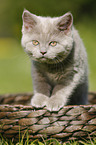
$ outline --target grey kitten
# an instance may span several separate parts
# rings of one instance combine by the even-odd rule
[[[71,13],[66,13],[65,15],[58,17],[50,18],[52,17],[45,17],[37,16],[33,14],[26,10],[24,10],[23,15],[22,39],[22,45],[27,53],[30,57],[32,61],[32,75],[33,79],[34,95],[31,100],[31,105],[37,107],[41,107],[46,106],[47,109],[51,111],[57,111],[62,107],[65,105],[74,105],[85,104],[87,103],[88,85],[88,73],[87,56],[85,48],[81,39],[78,33],[75,29],[73,25],[73,17]]]

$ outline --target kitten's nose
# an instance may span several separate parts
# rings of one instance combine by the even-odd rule
[[[41,51],[40,53],[43,55],[47,53],[46,51]]]

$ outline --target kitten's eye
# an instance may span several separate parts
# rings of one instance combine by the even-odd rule
[[[55,41],[53,41],[48,44],[53,47],[57,45],[57,42]]]
[[[39,42],[36,40],[32,40],[33,45],[35,46],[39,45]]]

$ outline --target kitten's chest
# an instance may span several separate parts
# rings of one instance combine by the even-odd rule
[[[63,75],[64,77],[64,71],[62,67],[62,71],[60,68],[56,66],[56,67],[53,65],[49,66],[51,65],[42,65],[44,64],[40,65],[38,68],[38,71],[41,72],[42,76],[44,77],[47,82],[53,85],[54,85],[61,82]]]
[[[46,77],[47,82],[54,86],[54,85],[59,84],[63,84],[67,82],[65,81],[68,81],[69,72],[67,70],[61,69],[63,70],[59,69],[61,70],[50,71],[52,72],[48,71],[45,71],[44,73],[45,79]]]
[[[41,65],[38,67],[40,71],[41,72],[43,77],[45,77],[45,79],[49,84],[53,85],[53,86],[57,84],[62,84],[60,83],[64,84],[68,82],[68,80],[71,80],[71,78],[73,75],[72,76],[73,71],[72,66],[68,65],[59,65],[61,64],[57,65],[58,64],[54,65],[50,65],[52,66],[48,65]]]
[[[45,72],[45,76],[47,81],[53,85],[54,85],[61,82],[62,78],[61,80],[62,74],[61,73],[55,72],[56,73]]]

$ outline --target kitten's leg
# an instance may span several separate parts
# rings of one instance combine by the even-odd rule
[[[36,68],[32,67],[32,69],[33,73],[32,71],[33,78],[32,76],[33,80],[33,85],[34,91],[34,95],[31,100],[31,105],[37,107],[41,107],[45,106],[49,98],[50,94],[51,87],[50,86],[46,81],[46,79],[41,73],[36,70]]]
[[[68,102],[70,98],[69,98],[73,93],[74,89],[78,86],[77,85],[81,84],[81,80],[83,84],[82,76],[79,75],[81,74],[75,74],[72,82],[69,82],[71,83],[67,86],[60,85],[56,85],[53,90],[53,92],[51,98],[48,100],[47,105],[47,109],[51,111],[57,111],[65,105],[67,105]],[[84,79],[84,76],[83,77]],[[86,101],[87,103],[87,100]]]
[[[68,101],[69,93],[72,90],[68,90],[70,89],[69,86],[66,88],[62,85],[56,85],[53,90],[52,96],[50,98],[47,103],[47,105],[46,105],[48,110],[53,111],[57,111],[65,105],[66,105],[67,101]]]

